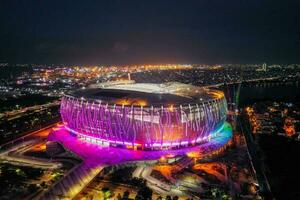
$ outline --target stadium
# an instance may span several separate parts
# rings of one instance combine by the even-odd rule
[[[110,82],[101,84],[94,88],[82,89],[69,94],[64,95],[62,99],[60,112],[65,127],[72,135],[76,135],[79,138],[103,146],[123,147],[129,149],[153,150],[176,149],[191,146],[209,141],[216,136],[223,128],[226,120],[227,110],[227,104],[223,92],[180,83],[149,84],[143,83],[136,83],[132,81],[125,82]]]

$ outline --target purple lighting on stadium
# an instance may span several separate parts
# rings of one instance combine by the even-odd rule
[[[226,100],[222,92],[213,90],[204,90],[198,87],[182,84],[170,84],[162,86],[157,84],[129,84],[125,86],[121,85],[107,87],[94,90],[90,90],[72,95],[67,95],[62,98],[61,107],[61,115],[67,130],[78,137],[89,140],[101,145],[108,146],[132,147],[142,149],[166,149],[182,147],[204,142],[210,140],[214,133],[223,128],[224,123],[226,119],[227,107]],[[150,88],[154,92],[147,92]]]
[[[130,161],[149,160],[156,160],[161,158],[162,156],[167,157],[170,155],[179,156],[187,155],[191,152],[198,152],[201,156],[203,158],[211,156],[215,153],[217,154],[220,150],[225,149],[230,142],[232,137],[232,130],[231,125],[225,122],[221,129],[216,133],[216,137],[212,137],[210,141],[202,144],[188,147],[184,148],[165,150],[149,151],[135,150],[131,150],[123,148],[108,147],[104,147],[98,144],[91,141],[88,142],[77,137],[71,136],[68,130],[63,126],[57,128],[49,134],[48,141],[54,142],[58,142],[64,146],[67,149],[73,152],[82,158],[86,162],[91,162],[95,164],[106,164],[108,165],[119,164]]]
[[[66,95],[62,98],[61,107],[61,116],[67,130],[78,137],[95,142],[101,145],[107,146],[132,147],[142,149],[165,149],[182,147],[204,142],[210,140],[211,134],[222,128],[226,119],[227,108],[225,96],[222,92],[214,90],[204,90],[198,87],[182,84],[173,83],[164,85],[152,84],[134,84],[106,86],[106,87],[81,91],[71,95]]]

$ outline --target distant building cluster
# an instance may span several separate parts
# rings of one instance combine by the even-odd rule
[[[253,105],[253,107],[246,107],[246,111],[249,117],[253,134],[276,134],[294,138],[300,140],[300,109],[299,105],[290,103],[276,102],[261,102]]]
[[[15,97],[30,94],[37,94],[49,96],[59,97],[68,91],[80,88],[84,88],[91,84],[117,80],[126,80],[131,79],[137,82],[148,82],[157,83],[170,82],[174,81],[202,86],[221,84],[229,84],[243,81],[268,79],[277,78],[289,79],[290,78],[299,77],[300,65],[269,65],[265,64],[261,65],[192,65],[188,64],[150,65],[112,66],[77,66],[55,65],[41,65],[27,64],[11,65],[7,63],[0,63],[0,89],[1,99],[10,96]]]

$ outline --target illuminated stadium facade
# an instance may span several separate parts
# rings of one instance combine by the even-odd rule
[[[67,130],[79,138],[104,146],[124,147],[128,148],[148,150],[175,149],[190,146],[208,141],[215,137],[220,130],[222,130],[225,123],[227,111],[227,104],[223,92],[180,83],[148,84],[136,83],[130,81],[123,83],[114,82],[112,83],[105,83],[99,87],[80,90],[64,96],[61,103],[61,116]]]

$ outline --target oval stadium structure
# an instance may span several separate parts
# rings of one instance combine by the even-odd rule
[[[190,146],[210,140],[218,131],[222,129],[226,119],[227,109],[227,104],[223,92],[180,83],[149,84],[129,82],[122,83],[104,83],[99,87],[80,90],[64,96],[62,100],[60,109],[62,120],[66,127],[70,132],[78,137],[101,145],[148,150],[171,149]]]

